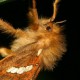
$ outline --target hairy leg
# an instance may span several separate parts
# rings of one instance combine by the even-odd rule
[[[1,19],[0,20],[0,30],[1,30],[6,33],[10,33],[10,34],[15,36],[16,37],[20,37],[26,34],[25,33],[23,30],[19,29],[17,29],[13,28],[13,26],[6,22]]]
[[[3,57],[5,57],[12,53],[13,52],[9,49],[3,47],[1,48],[0,49],[0,55]]]
[[[12,35],[17,38],[22,37],[26,35],[24,31],[20,29],[15,29],[13,26],[6,22],[1,19],[0,20],[0,30],[5,33],[9,33],[9,35]],[[11,53],[13,52],[11,50],[4,47],[3,47],[1,48],[0,49],[0,56],[1,54],[4,58],[5,57]]]

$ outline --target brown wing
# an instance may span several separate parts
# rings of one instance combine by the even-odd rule
[[[36,43],[33,43],[33,44],[25,46],[16,51],[14,54],[12,54],[0,61],[0,80],[32,80],[30,79],[34,80],[39,72],[40,70],[40,59],[38,55],[37,57],[37,50],[38,52],[37,48],[38,50]],[[31,65],[32,66],[31,70],[29,70],[25,72],[24,72],[21,74],[15,73],[17,72],[14,73],[7,71],[13,67],[18,68],[18,69],[22,67],[27,67]]]

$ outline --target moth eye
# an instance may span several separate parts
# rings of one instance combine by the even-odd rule
[[[51,27],[49,25],[48,27],[47,25],[46,30],[51,31]]]

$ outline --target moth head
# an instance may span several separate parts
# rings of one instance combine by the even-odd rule
[[[66,20],[58,22],[54,22],[55,19],[57,14],[57,4],[58,4],[60,0],[55,0],[55,2],[53,4],[53,13],[51,17],[47,19],[48,18],[41,18],[39,19],[37,10],[36,5],[36,0],[32,0],[32,6],[33,4],[32,8],[29,8],[29,13],[28,14],[29,18],[31,21],[30,26],[31,24],[31,29],[35,31],[42,29],[49,32],[56,30],[54,29],[58,30],[59,29],[55,26],[57,26],[61,23],[65,22]]]

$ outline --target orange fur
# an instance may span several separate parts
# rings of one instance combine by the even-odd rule
[[[38,16],[36,16],[37,15],[36,9],[34,10],[34,8],[32,9],[33,11],[30,12],[35,14],[30,14],[33,15],[34,17],[30,16],[30,17],[34,18],[33,20],[34,20],[34,22],[30,24],[30,26],[28,28],[24,30],[21,30],[21,29],[15,29],[7,23],[2,20],[0,20],[0,29],[6,32],[6,33],[10,33],[12,34],[18,38],[13,41],[13,44],[11,45],[11,49],[13,52],[18,53],[19,55],[18,55],[18,57],[15,58],[16,61],[18,58],[21,58],[21,61],[23,59],[23,56],[26,56],[28,53],[30,57],[29,58],[25,57],[27,59],[27,61],[29,61],[31,57],[34,57],[32,56],[33,55],[35,56],[37,54],[36,51],[38,51],[38,49],[43,49],[42,53],[40,54],[40,60],[42,64],[41,67],[44,67],[45,69],[53,69],[54,66],[56,61],[60,59],[65,51],[66,52],[66,44],[65,44],[65,38],[62,32],[62,27],[59,26],[57,23],[54,22],[53,24],[53,21],[51,21],[52,18],[51,19],[47,19],[47,18],[46,19],[45,18],[37,19],[38,18]],[[25,48],[25,46],[30,46],[30,47],[28,47],[25,49],[26,53],[24,52],[24,50],[22,51],[22,49],[24,49]],[[30,51],[32,54],[29,53],[29,51],[27,52],[26,50],[32,50]],[[14,61],[11,62],[11,65]],[[36,20],[34,20],[35,18],[36,17]],[[36,22],[36,20],[38,21]],[[13,54],[11,54],[12,56]],[[56,3],[57,4],[58,2]],[[56,12],[55,12],[56,15]],[[55,16],[55,15],[52,15]],[[20,56],[23,55],[23,56]],[[58,0],[57,0],[58,1]],[[34,6],[33,7],[34,7]],[[56,8],[55,8],[56,9]],[[33,45],[32,45],[33,44]],[[31,51],[32,51],[32,52]],[[35,53],[34,52],[35,52]],[[20,54],[19,54],[20,53]],[[33,54],[34,53],[34,54]],[[16,54],[17,55],[17,54]],[[21,57],[22,57],[22,58]]]
[[[38,29],[36,31],[32,28],[31,27],[25,30],[24,31],[25,35],[26,34],[25,36],[21,36],[15,40],[14,40],[12,45],[11,46],[11,50],[15,52],[15,54],[17,50],[22,47],[26,45],[30,45],[30,44],[35,42],[37,44],[38,50],[39,48],[43,49],[43,50],[40,56],[41,56],[40,59],[41,57],[42,67],[43,65],[45,69],[52,69],[55,64],[55,60],[56,61],[61,58],[62,55],[66,50],[65,40],[64,35],[63,36],[61,29],[62,31],[62,27],[61,27],[57,24],[51,22],[47,22],[46,23],[47,19],[45,21],[44,17],[43,19],[41,19],[39,26],[38,24]],[[51,29],[50,31],[48,30],[47,29],[48,25]],[[35,26],[35,24],[32,25]],[[37,49],[36,47],[35,49]],[[27,52],[26,54],[28,54]],[[34,55],[36,55],[35,53]],[[27,35],[29,36],[26,36]]]

